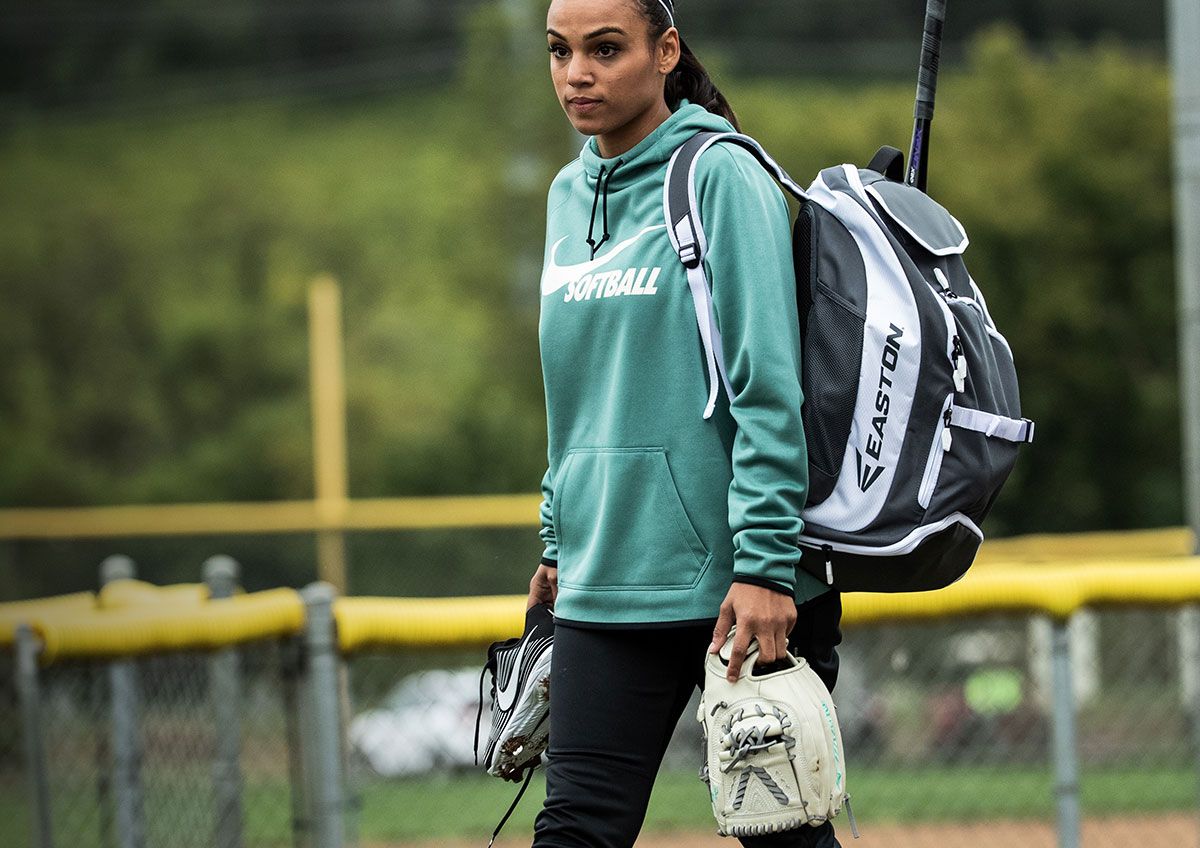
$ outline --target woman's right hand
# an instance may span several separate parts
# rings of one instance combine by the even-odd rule
[[[541,603],[548,603],[552,608],[556,600],[558,590],[557,577],[557,568],[552,568],[540,563],[530,583],[527,609]]]

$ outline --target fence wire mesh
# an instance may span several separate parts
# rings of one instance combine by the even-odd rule
[[[236,702],[222,704],[239,717],[232,725],[223,719],[211,685],[213,653],[183,653],[103,663],[65,663],[43,668],[39,674],[41,729],[45,743],[45,769],[49,788],[50,834],[53,845],[83,848],[136,845],[165,846],[292,845],[292,816],[279,645],[262,643],[229,650],[237,668]],[[0,828],[4,845],[34,845],[31,793],[21,743],[22,723],[10,672],[5,681],[0,709],[0,784],[3,788]],[[219,779],[227,775],[216,754],[223,738],[237,750],[240,776],[236,822],[226,821],[232,811],[220,803]],[[223,841],[218,834],[234,824],[238,843]],[[131,719],[132,734],[121,734],[122,718]]]
[[[122,661],[56,664],[39,672],[41,707],[54,846],[122,846],[122,818],[136,808],[145,846],[307,846],[310,842],[301,761],[294,755],[311,734],[292,644],[271,642],[215,653],[181,653]],[[846,627],[836,699],[848,754],[848,781],[866,848],[1056,846],[1056,791],[1053,756],[1051,624],[1037,617],[996,615],[950,621]],[[1199,848],[1197,713],[1200,687],[1200,617],[1195,610],[1130,609],[1077,613],[1069,628],[1076,713],[1082,844],[1088,848]],[[485,843],[517,787],[483,775],[472,759],[484,649],[375,652],[346,660],[343,692],[348,843],[373,846],[451,846]],[[720,846],[697,772],[702,750],[693,705],[684,711],[655,790],[640,846]],[[33,815],[12,656],[0,654],[0,843],[33,845]],[[537,777],[499,844],[526,846],[545,786]],[[234,662],[236,694],[217,686],[221,656]],[[238,768],[232,779],[218,756],[233,738]],[[134,749],[117,735],[121,717],[134,716]],[[134,682],[136,709],[122,705],[122,673]],[[488,688],[485,680],[481,736],[488,732]],[[851,844],[843,815],[836,823],[843,845]]]
[[[1037,617],[995,615],[953,621],[846,627],[836,699],[848,754],[848,781],[863,839],[851,840],[844,813],[836,822],[841,844],[895,848],[1056,846],[1056,780],[1053,760],[1051,624]],[[1078,613],[1070,627],[1083,845],[1092,848],[1196,848],[1200,843],[1194,711],[1198,657],[1188,656],[1187,639],[1197,626],[1196,615],[1173,610],[1123,609]],[[483,844],[515,794],[516,786],[482,776],[471,760],[483,650],[362,656],[349,661],[353,708],[348,724],[352,795],[357,801],[358,835],[364,844],[411,845]],[[696,777],[702,749],[693,701],[681,719],[658,781],[639,846],[718,845],[704,788]],[[536,778],[498,844],[527,846],[544,788]],[[488,731],[486,685],[482,736]]]
[[[28,833],[30,810],[22,735],[22,723],[15,676],[16,668],[14,655],[0,650],[0,835],[12,834],[23,835]],[[28,844],[27,840],[14,844]]]

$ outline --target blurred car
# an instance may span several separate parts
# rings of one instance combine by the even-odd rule
[[[457,670],[435,670],[420,672],[406,677],[374,708],[361,713],[351,721],[348,731],[352,751],[381,776],[398,777],[418,775],[430,772],[474,768],[474,739],[476,719],[480,708],[479,668],[466,668]],[[490,721],[491,694],[485,688],[479,734],[480,749],[486,742]]]

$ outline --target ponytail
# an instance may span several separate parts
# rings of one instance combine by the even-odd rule
[[[683,98],[700,105],[710,112],[726,118],[739,133],[741,129],[737,117],[726,98],[715,85],[704,66],[680,37],[681,55],[678,65],[668,76],[665,89],[665,97],[670,108],[675,111]]]
[[[680,37],[681,56],[676,67],[667,77],[664,94],[667,104],[672,111],[677,110],[683,98],[702,106],[708,111],[726,118],[740,133],[740,125],[735,113],[727,100],[714,83],[708,72],[698,58]],[[650,25],[651,37],[656,39],[674,25],[674,3],[670,0],[637,0],[639,8]]]

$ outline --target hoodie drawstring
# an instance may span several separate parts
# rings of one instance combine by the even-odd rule
[[[619,158],[609,170],[605,165],[601,165],[597,180],[587,239],[586,240],[591,249],[591,258],[594,259],[597,252],[611,237],[608,228],[607,209],[608,191],[611,180],[617,169],[624,163]],[[598,243],[594,239],[594,227],[597,208],[601,205],[601,198],[603,194],[602,217],[602,236]]]

